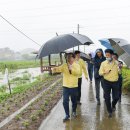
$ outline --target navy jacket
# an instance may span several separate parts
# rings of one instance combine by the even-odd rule
[[[99,71],[101,63],[107,59],[105,57],[99,58],[98,57],[93,59],[94,65],[94,77],[97,79],[102,77],[99,75]]]

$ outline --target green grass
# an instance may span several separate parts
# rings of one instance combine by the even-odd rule
[[[130,91],[130,69],[126,68],[125,66],[122,71],[123,79],[123,89],[129,91]]]
[[[35,61],[36,60],[32,61],[6,61],[0,62],[0,72],[4,72],[5,68],[5,64],[11,73],[12,72],[18,69],[32,68],[39,67],[40,65],[40,61],[39,60]]]
[[[0,61],[0,72],[4,72],[5,70],[5,65],[6,65],[9,71],[9,72],[13,72],[19,69],[23,69],[30,68],[40,67],[40,62],[37,58],[36,62],[35,60],[25,61]],[[55,64],[55,61],[60,61],[59,58],[52,58],[52,62],[51,60],[52,64]],[[48,59],[46,58],[44,58],[43,63],[44,65],[48,65]]]
[[[6,86],[4,85],[0,87],[0,94],[6,91]]]
[[[30,74],[25,74],[21,77],[17,77],[11,80],[10,82],[11,84],[15,84],[17,86],[21,84],[22,85],[28,82],[30,82]]]
[[[7,99],[11,97],[11,96],[16,94],[23,93],[27,90],[31,88],[39,85],[43,83],[47,80],[51,78],[51,75],[47,74],[42,75],[44,76],[41,81],[40,75],[39,77],[38,75],[37,80],[31,83],[24,84],[22,85],[18,85],[17,87],[13,88],[12,94],[11,94],[4,92],[2,93],[1,91],[0,96],[0,102],[2,102]],[[3,89],[5,88],[0,88]]]

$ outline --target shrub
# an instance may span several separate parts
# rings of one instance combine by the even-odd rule
[[[42,110],[38,110],[37,113],[38,116],[41,116],[43,111]]]
[[[21,119],[21,117],[18,113],[18,116],[17,114],[15,118],[17,121]]]
[[[22,125],[27,128],[28,128],[29,124],[29,121],[27,120],[23,122]]]
[[[32,121],[35,121],[37,118],[37,116],[33,114],[34,115],[30,115],[32,116],[30,117]]]

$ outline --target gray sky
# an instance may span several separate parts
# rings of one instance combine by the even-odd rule
[[[130,0],[0,0],[0,14],[6,18],[17,27],[25,33],[30,37],[41,45],[54,36],[57,31],[59,35],[60,34],[69,33],[73,32],[77,32],[77,24],[80,24],[80,33],[89,36],[96,44],[88,48],[90,50],[94,49],[100,46],[98,42],[99,39],[109,37],[116,37],[123,38],[130,41]],[[32,48],[39,49],[39,46],[29,40],[14,29],[9,25],[0,17],[0,48],[5,47],[9,47],[14,50],[17,51],[21,50],[25,48]]]

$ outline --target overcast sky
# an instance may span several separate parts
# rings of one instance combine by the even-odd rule
[[[99,47],[98,40],[102,38],[115,37],[123,38],[130,41],[130,0],[0,0],[0,14],[21,30],[30,37],[41,45],[51,38],[54,37],[56,32],[59,34],[77,32],[77,24],[80,24],[80,33],[86,35],[92,39],[95,43],[95,45],[91,46],[89,50]],[[9,47],[14,50],[17,51],[27,48],[39,49],[39,46],[34,43],[22,35],[17,31],[9,25],[0,17],[0,48]]]

